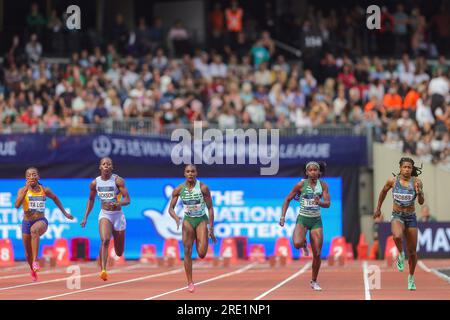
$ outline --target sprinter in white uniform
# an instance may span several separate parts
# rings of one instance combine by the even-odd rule
[[[100,257],[101,269],[100,278],[105,281],[107,280],[107,274],[106,269],[108,254],[109,243],[112,235],[114,239],[114,248],[117,256],[122,256],[124,249],[126,220],[122,210],[122,206],[130,205],[130,199],[128,191],[125,185],[124,179],[112,173],[113,165],[111,158],[103,158],[100,162],[100,167],[101,175],[91,182],[90,187],[90,192],[84,219],[80,224],[84,228],[87,222],[87,219],[93,207],[96,194],[100,198],[101,204],[101,210],[99,216],[99,228],[101,240]]]

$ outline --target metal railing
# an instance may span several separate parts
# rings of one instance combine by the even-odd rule
[[[59,127],[48,128],[43,125],[39,125],[32,127],[22,123],[13,124],[10,130],[3,130],[3,133],[38,133],[61,134],[119,134],[149,136],[164,136],[169,137],[175,129],[185,129],[193,133],[194,128],[194,124],[172,124],[161,126],[155,124],[155,120],[151,118],[130,118],[132,119],[116,120],[110,119],[98,124],[82,124],[77,126]],[[272,128],[279,130],[280,136],[296,136],[300,135],[307,136],[356,136],[367,135],[367,130],[361,126],[355,126],[348,124],[327,124],[314,127],[304,127],[300,128],[294,127]],[[228,129],[263,129],[266,128],[262,126],[238,124],[233,128]],[[225,128],[220,128],[217,123],[209,123],[203,122],[203,129],[214,128],[224,132]]]

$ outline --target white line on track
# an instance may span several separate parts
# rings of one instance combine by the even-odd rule
[[[364,286],[365,296],[365,300],[371,300],[370,287],[369,288],[368,270],[368,265],[367,261],[363,261],[362,268],[363,266],[363,272]]]
[[[29,266],[27,265],[22,264],[18,266],[17,265],[12,267],[8,267],[0,268],[0,273],[22,269],[25,269]]]
[[[180,268],[175,270],[145,276],[131,279],[112,283],[106,285],[98,286],[86,289],[78,290],[66,293],[55,295],[37,299],[35,300],[47,300],[56,298],[75,294],[92,291],[108,287],[139,281],[169,275],[181,272],[184,268]]]
[[[275,286],[254,299],[255,300],[260,300],[272,292],[278,289],[284,285],[297,277],[302,274],[306,272],[312,264],[311,262],[307,262],[301,269],[286,279],[279,283]]]
[[[49,274],[53,273],[57,273],[64,270],[67,270],[67,267],[58,267],[60,268],[55,268],[48,270],[39,272],[38,275]],[[5,276],[0,276],[0,280],[6,279],[10,279],[28,276],[30,276],[30,272],[25,273],[17,274]],[[92,265],[96,264],[96,262],[88,262],[90,263],[83,264],[80,266],[89,267]],[[28,264],[26,267],[28,268]]]
[[[424,270],[426,272],[435,274],[435,275],[444,280],[450,283],[450,277],[439,271],[435,269],[431,269],[427,267],[423,261],[419,260],[417,264],[418,264],[420,268]]]
[[[40,281],[34,282],[18,285],[7,287],[0,287],[0,291],[4,291],[19,288],[31,286],[41,285],[45,284],[58,282],[63,281],[65,281],[71,277],[70,274],[68,277],[60,278],[44,281]],[[120,272],[126,270],[134,269],[137,268],[140,263],[138,263],[138,264],[118,269],[111,270],[109,273],[112,274]],[[83,275],[80,276],[80,278],[92,277],[93,276],[97,276],[100,274],[97,272],[93,273],[91,273]]]
[[[195,284],[195,286],[214,281],[231,276],[242,273],[246,271],[251,268],[257,264],[256,262],[255,262],[232,272],[227,273],[208,279],[202,281]],[[167,292],[150,297],[143,299],[146,300],[151,300],[156,299],[163,296],[178,292],[184,290],[186,290],[186,286]]]

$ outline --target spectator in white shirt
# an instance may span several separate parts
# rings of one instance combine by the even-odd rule
[[[155,56],[152,60],[152,67],[161,71],[166,67],[168,63],[168,58],[164,55],[164,51],[162,48],[158,48]]]
[[[261,62],[258,67],[258,69],[255,73],[254,75],[255,79],[255,84],[258,85],[266,86],[270,85],[271,81],[271,73],[269,69],[267,67],[267,63],[265,62]]]
[[[209,74],[212,78],[213,77],[225,78],[227,74],[227,66],[223,63],[221,55],[217,54],[213,56],[213,60],[209,66]]]
[[[245,109],[245,110],[249,115],[252,123],[257,125],[261,125],[264,123],[265,119],[265,109],[263,105],[255,98],[254,97],[252,101]]]
[[[428,92],[431,97],[431,108],[434,114],[437,108],[443,108],[445,102],[449,94],[449,82],[442,70],[438,68],[437,73],[437,77],[433,78],[429,83]]]
[[[30,42],[28,42],[25,48],[26,56],[27,54],[28,61],[31,66],[35,66],[39,61],[42,54],[42,46],[38,41],[37,35],[36,34],[32,34],[30,38]]]
[[[416,106],[416,119],[420,127],[422,128],[427,123],[432,124],[436,123],[434,118],[430,107],[426,101],[426,95],[423,95],[422,97],[418,99]]]

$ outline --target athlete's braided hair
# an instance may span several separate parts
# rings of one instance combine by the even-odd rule
[[[413,159],[408,157],[402,157],[399,162],[399,164],[401,167],[404,162],[407,162],[411,163],[412,167],[413,167],[412,170],[411,176],[416,177],[418,177],[421,173],[422,175],[422,170],[423,164],[421,164],[420,168],[414,165],[415,163]],[[398,175],[400,175],[400,173],[396,174],[393,173],[394,177],[395,177]]]

